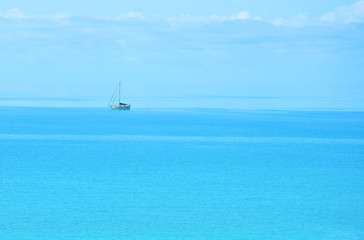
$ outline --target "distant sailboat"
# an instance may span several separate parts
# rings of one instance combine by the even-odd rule
[[[120,100],[120,81],[114,92],[109,102],[109,107],[111,107],[111,109],[118,110],[130,110],[130,104],[122,103]],[[117,99],[117,91],[118,93],[118,100],[117,104],[115,104]]]

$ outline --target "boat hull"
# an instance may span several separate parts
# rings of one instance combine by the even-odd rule
[[[114,110],[130,110],[130,105],[126,105],[128,106],[111,106],[111,109]]]

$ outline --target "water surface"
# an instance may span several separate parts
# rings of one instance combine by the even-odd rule
[[[0,239],[8,240],[29,239],[241,239],[321,239],[364,239],[364,112],[316,111],[251,111],[200,109],[135,109],[131,111],[113,111],[101,108],[90,109],[80,108],[15,108],[1,107],[0,115]]]

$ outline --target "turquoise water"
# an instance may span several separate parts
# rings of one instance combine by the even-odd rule
[[[338,239],[364,239],[364,112],[304,111],[245,111],[202,109],[187,110],[183,109],[135,109],[131,111],[112,111],[108,109],[36,108],[14,108],[0,107],[0,240],[37,239],[98,239],[102,240],[117,239],[295,239],[325,240]]]

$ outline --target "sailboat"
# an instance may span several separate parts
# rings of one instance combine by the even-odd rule
[[[122,103],[120,100],[120,88],[121,84],[120,81],[116,88],[108,104],[111,109],[116,110],[130,110],[130,106],[132,105],[126,103]],[[118,101],[116,105],[115,103],[117,99],[117,91],[118,93]]]

